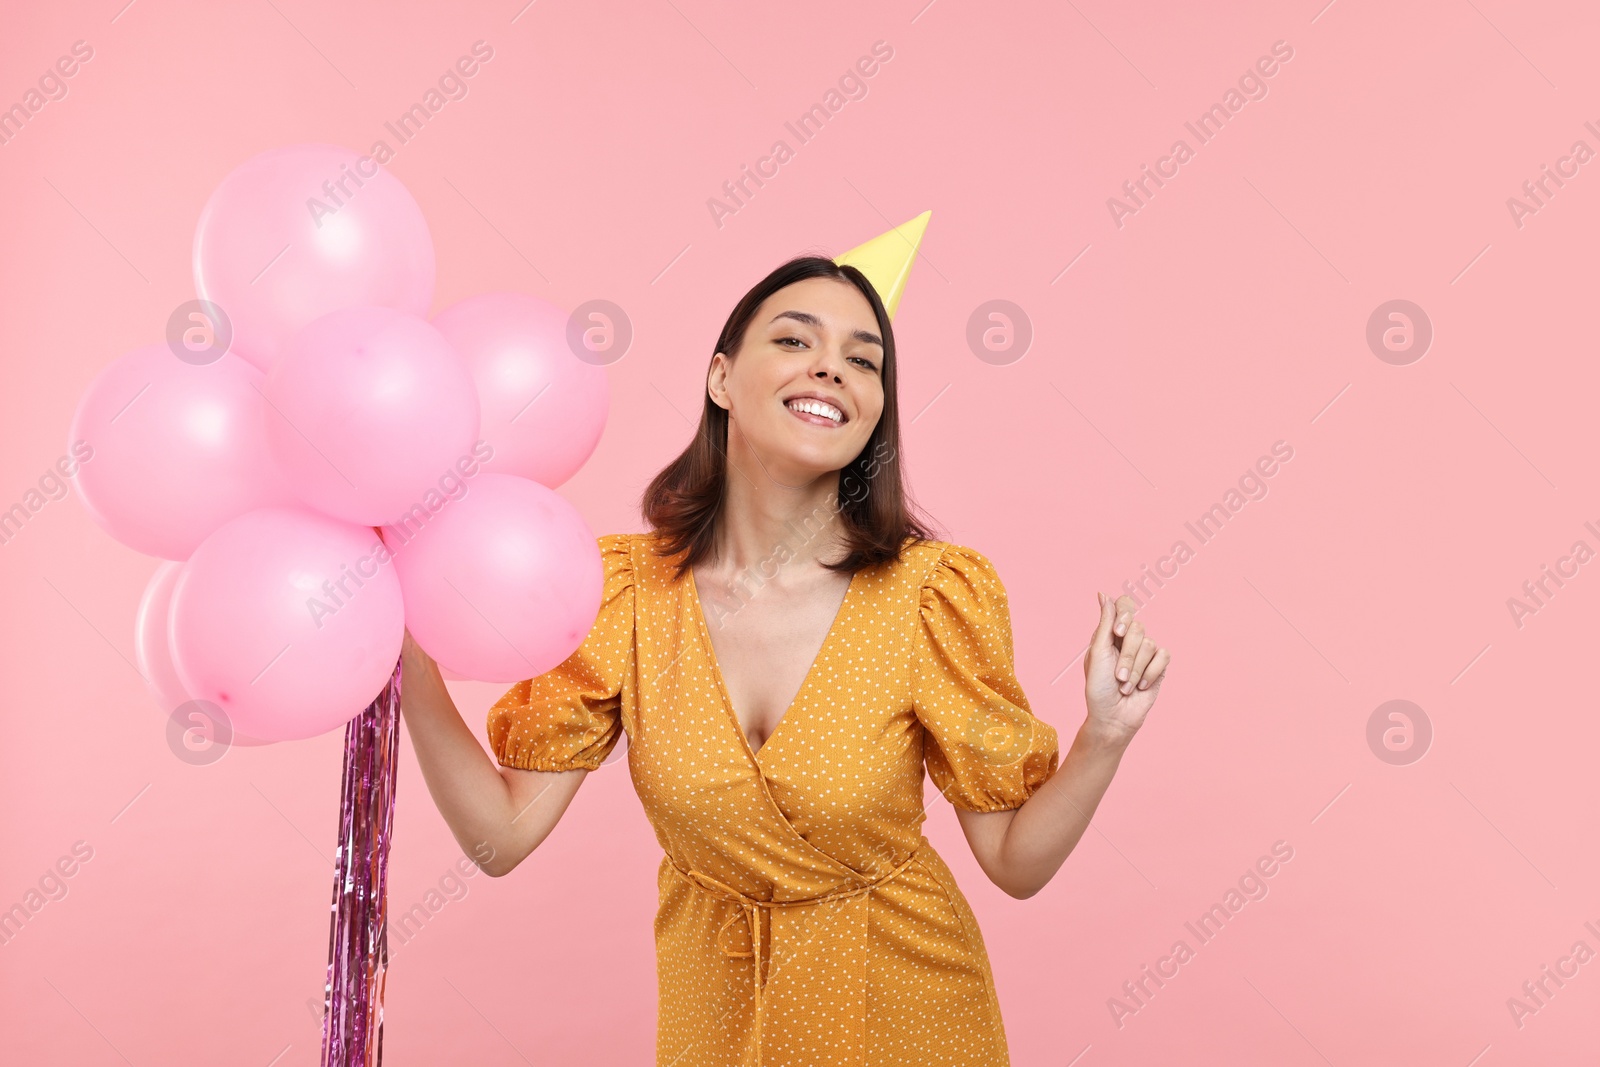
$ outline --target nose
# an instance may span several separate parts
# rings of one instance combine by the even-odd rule
[[[835,384],[842,384],[842,354],[833,347],[827,344],[822,344],[817,350],[817,360],[820,365],[812,374],[819,379],[826,379],[831,378]]]

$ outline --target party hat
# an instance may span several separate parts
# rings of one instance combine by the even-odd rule
[[[931,214],[929,209],[913,219],[834,258],[837,264],[854,266],[864,274],[877,291],[892,322]]]

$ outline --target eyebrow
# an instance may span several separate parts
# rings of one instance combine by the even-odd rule
[[[775,315],[772,322],[782,318],[790,318],[816,328],[822,328],[822,322],[817,316],[809,312],[798,310],[787,310]],[[857,329],[850,335],[853,339],[883,347],[882,339],[876,334],[865,330]]]

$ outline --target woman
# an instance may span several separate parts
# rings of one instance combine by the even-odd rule
[[[599,537],[606,589],[592,632],[564,664],[511,688],[488,713],[493,765],[456,711],[435,664],[406,636],[402,709],[429,789],[459,842],[497,877],[510,871],[549,835],[584,779],[627,733],[630,776],[665,852],[658,873],[658,1065],[1008,1064],[1006,1041],[986,951],[972,912],[942,859],[922,835],[924,769],[953,805],[981,870],[1013,898],[1037,894],[1076,845],[1159,690],[1169,659],[1132,618],[1133,601],[1105,598],[1085,659],[1087,716],[1063,759],[1054,729],[1034,716],[1014,676],[1007,595],[990,561],[976,550],[937,540],[908,511],[900,478],[894,342],[885,305],[860,269],[809,256],[782,265],[747,294],[728,318],[710,365],[705,406],[695,441],[648,486],[641,509],[653,532]]]

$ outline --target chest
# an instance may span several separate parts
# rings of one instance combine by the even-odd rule
[[[759,751],[800,696],[815,666],[845,620],[854,580],[839,574],[806,589],[786,590],[770,585],[738,597],[730,596],[713,578],[697,579],[693,592],[698,598],[715,667],[752,751]]]

